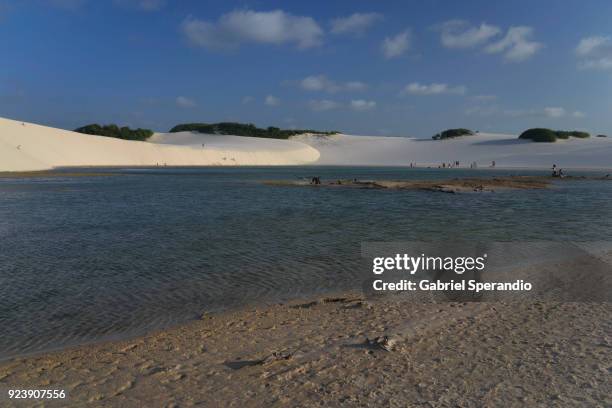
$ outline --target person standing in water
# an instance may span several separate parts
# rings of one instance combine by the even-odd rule
[[[553,164],[552,169],[552,177],[556,177],[559,176],[558,171],[556,164]]]

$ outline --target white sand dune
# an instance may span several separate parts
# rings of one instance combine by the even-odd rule
[[[165,134],[155,134],[149,142],[127,141],[113,138],[87,135],[54,128],[0,118],[0,171],[19,171],[40,170],[68,166],[153,166],[157,165],[180,166],[219,165],[295,165],[311,163],[319,158],[318,150],[297,141],[214,135],[193,135],[189,133]]]
[[[106,137],[86,135],[64,130],[0,118],[0,171],[26,171],[72,166],[152,166],[251,165],[387,165],[406,166],[412,163],[422,166],[436,166],[443,162],[460,161],[462,168],[475,161],[481,167],[487,167],[495,160],[497,167],[549,168],[554,163],[563,168],[612,168],[612,138],[599,138],[559,140],[555,143],[536,143],[517,139],[517,135],[483,134],[442,141],[397,137],[354,136],[341,134],[327,136],[306,134],[283,140],[221,135],[206,135],[187,132],[175,133],[156,133],[147,142],[129,141]]]
[[[339,165],[390,165],[405,166],[412,162],[422,166],[436,166],[443,162],[460,161],[462,168],[476,161],[479,167],[488,167],[493,160],[498,167],[550,168],[553,163],[563,168],[606,169],[612,168],[612,138],[592,137],[588,139],[580,139],[572,138],[551,143],[537,143],[518,139],[518,135],[492,134],[480,133],[476,135],[446,140],[419,139],[399,137],[383,137],[340,135],[323,136],[319,135],[301,135],[290,138],[308,144],[317,149],[321,155],[316,164]]]

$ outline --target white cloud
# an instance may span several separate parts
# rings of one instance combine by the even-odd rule
[[[325,99],[323,100],[312,100],[309,102],[309,106],[311,110],[318,111],[326,111],[336,109],[341,107],[341,104],[337,102],[330,100]]]
[[[591,37],[583,38],[578,45],[575,51],[578,57],[582,59],[579,66],[586,69],[612,69],[612,37],[606,36],[593,36]]]
[[[596,36],[581,39],[579,44],[576,49],[576,53],[580,56],[586,56],[584,57],[595,56],[597,57],[602,56],[608,56],[612,51],[612,37]]]
[[[284,44],[295,44],[301,49],[321,45],[323,30],[311,17],[295,16],[280,10],[265,12],[259,12],[248,10],[236,10],[226,14],[222,15],[217,22],[212,22],[189,18],[182,23],[181,29],[192,44],[211,49],[230,49],[239,47],[242,43],[267,44],[277,45]]]
[[[317,76],[309,76],[305,78],[300,81],[300,85],[303,89],[311,91],[320,91],[335,92],[339,89],[336,83],[330,80],[324,75],[319,75]]]
[[[133,8],[137,8],[146,11],[155,11],[159,10],[165,6],[167,0],[114,0],[114,3],[119,6],[124,7]]]
[[[549,107],[542,109],[508,109],[503,111],[503,115],[516,118],[521,117],[538,117],[559,118],[565,116],[566,112],[564,108],[560,107]]]
[[[349,103],[345,104],[335,101],[327,99],[322,99],[318,100],[310,100],[308,104],[311,110],[316,111],[328,111],[343,108],[349,108],[356,111],[363,111],[370,110],[375,108],[377,104],[375,101],[360,99],[351,100]]]
[[[362,34],[370,27],[377,22],[383,19],[382,14],[376,13],[355,13],[347,17],[339,18],[332,20],[331,25],[331,32],[335,34],[349,34],[358,35]]]
[[[548,117],[555,118],[559,118],[565,116],[566,112],[564,108],[560,107],[548,107],[544,108],[544,114]]]
[[[184,96],[178,96],[176,99],[176,103],[179,107],[186,108],[192,108],[196,106],[196,102],[192,99],[188,98]]]
[[[386,37],[383,41],[381,47],[383,54],[387,59],[394,58],[400,56],[410,49],[411,45],[411,34],[410,30],[406,30],[392,37]]]
[[[280,99],[272,95],[269,95],[265,97],[264,101],[265,105],[270,106],[278,106],[280,103]]]
[[[444,46],[448,48],[468,48],[477,46],[486,42],[501,32],[499,27],[483,23],[479,26],[473,27],[475,26],[470,27],[467,22],[460,20],[453,20],[443,23],[438,27],[441,33],[441,41]]]
[[[428,95],[451,94],[465,94],[467,90],[465,86],[458,86],[452,87],[444,83],[433,83],[428,85],[415,82],[407,85],[402,92],[403,93],[419,95]]]
[[[322,91],[330,93],[333,93],[341,91],[360,91],[364,90],[368,87],[365,83],[358,81],[351,81],[343,83],[338,83],[328,78],[324,75],[313,75],[305,78],[300,81],[299,84],[302,89],[309,91]]]
[[[374,101],[369,101],[361,99],[357,99],[359,100],[351,100],[350,105],[353,110],[359,111],[363,111],[372,109],[376,107],[376,102]]]
[[[504,53],[504,57],[507,61],[514,62],[518,62],[523,61],[529,58],[539,51],[543,46],[543,44],[530,40],[533,34],[533,30],[531,27],[521,26],[510,27],[504,37],[500,40],[487,46],[484,50],[489,53]]]
[[[589,60],[585,61],[580,64],[580,68],[586,69],[590,69],[607,70],[612,69],[612,57],[610,58],[604,58],[593,60]]]
[[[526,117],[537,118],[548,118],[557,119],[565,117],[569,114],[566,109],[562,107],[546,107],[542,109],[501,109],[500,107],[493,105],[489,105],[485,106],[474,106],[467,109],[466,108],[465,115],[490,116],[505,116],[515,118],[522,118]],[[574,111],[570,115],[575,118],[581,118],[585,117],[584,113],[578,111]]]

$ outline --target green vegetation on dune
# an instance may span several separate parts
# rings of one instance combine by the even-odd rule
[[[531,140],[535,142],[555,142],[557,138],[555,132],[549,129],[543,128],[533,128],[525,131],[519,136],[519,139],[527,139]]]
[[[92,124],[75,129],[74,131],[79,133],[117,138],[127,140],[145,141],[154,134],[153,130],[138,128],[136,129],[132,129],[128,127],[119,127],[114,124],[105,125],[93,124]]]
[[[584,138],[589,138],[590,134],[586,132],[578,131],[561,131],[559,130],[555,132],[558,138],[564,139],[568,139],[569,137]]]
[[[328,135],[340,133],[336,131],[320,131],[308,129],[282,129],[275,127],[259,128],[252,124],[248,124],[229,122],[223,122],[219,123],[196,123],[180,124],[170,129],[170,133],[188,131],[209,134],[231,135],[281,139],[287,139],[291,136],[307,133],[322,134]]]
[[[454,138],[464,136],[468,136],[476,134],[471,130],[463,128],[457,128],[453,129],[448,129],[437,134],[431,137],[435,140],[441,140]]]
[[[589,138],[590,134],[586,132],[576,131],[565,131],[559,130],[555,131],[550,129],[544,128],[534,128],[524,131],[519,137],[519,139],[526,139],[531,140],[535,142],[540,142],[549,143],[554,142],[558,139],[569,139],[569,137],[584,138]]]

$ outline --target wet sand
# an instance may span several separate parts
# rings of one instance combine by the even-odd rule
[[[284,181],[280,180],[265,181],[266,185],[287,186],[337,187],[372,189],[413,190],[418,190],[451,193],[480,192],[492,192],[502,190],[521,189],[519,190],[534,189],[540,189],[547,188],[550,184],[550,177],[525,177],[513,176],[511,177],[489,178],[459,178],[444,180],[340,180],[324,181],[319,184],[313,184],[308,181]]]
[[[392,295],[372,300],[355,293],[215,314],[206,314],[193,323],[130,340],[77,347],[63,351],[16,359],[0,364],[0,388],[63,389],[69,394],[66,401],[46,401],[45,406],[181,407],[185,406],[230,407],[390,406],[395,407],[560,406],[610,406],[612,402],[612,327],[610,303],[513,302],[509,303],[408,303],[399,296]],[[8,406],[40,406],[35,401],[8,401]]]
[[[587,180],[612,181],[610,175],[601,177],[569,176],[562,178],[547,176],[515,176],[484,178],[457,178],[442,180],[359,180],[355,179],[333,180],[326,180],[317,185],[307,180],[266,180],[263,184],[274,186],[314,187],[343,188],[379,189],[402,190],[415,190],[450,193],[491,192],[509,190],[527,190],[548,188],[554,182]]]
[[[41,178],[57,178],[59,177],[64,178],[71,177],[69,178],[80,177],[104,177],[121,175],[120,173],[100,172],[63,172],[43,170],[39,171],[28,171],[6,172],[0,172],[0,179],[6,179]]]

